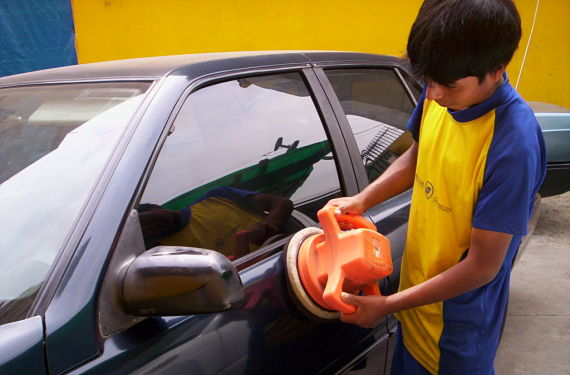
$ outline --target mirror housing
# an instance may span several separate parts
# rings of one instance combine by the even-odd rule
[[[123,304],[127,313],[138,316],[168,316],[218,312],[233,309],[242,305],[245,300],[245,292],[239,275],[234,265],[223,255],[215,251],[197,248],[170,246],[160,246],[149,250],[140,255],[131,263],[126,271],[122,286]]]

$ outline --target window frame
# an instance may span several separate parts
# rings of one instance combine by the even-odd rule
[[[407,70],[406,70],[399,67],[395,69],[398,76],[400,80],[404,85],[407,92],[413,103],[414,107],[417,106],[421,93],[423,89],[423,85],[413,77],[413,75]],[[419,91],[419,93],[416,97],[411,87],[412,84],[415,89]]]

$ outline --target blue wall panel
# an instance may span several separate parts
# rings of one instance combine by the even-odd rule
[[[0,76],[3,76],[47,68],[76,64],[77,60],[75,45],[75,36],[71,4],[71,0],[0,0]]]

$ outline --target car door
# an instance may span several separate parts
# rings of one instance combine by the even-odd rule
[[[336,66],[332,64],[326,64],[316,72],[330,98],[332,105],[338,117],[357,169],[357,175],[362,188],[382,174],[390,165],[412,145],[413,141],[411,134],[406,129],[407,122],[415,106],[419,93],[417,85],[402,67],[370,65],[348,66]],[[410,189],[389,200],[369,209],[367,213],[377,227],[378,231],[390,239],[394,272],[382,283],[382,293],[389,294],[397,292],[400,266],[406,237],[411,193]],[[390,315],[388,325],[391,334],[396,328],[396,319]]]
[[[81,373],[243,374],[250,373],[302,374],[348,372],[356,366],[382,372],[386,359],[388,336],[385,320],[376,329],[364,329],[338,322],[325,324],[312,320],[298,311],[287,288],[282,253],[293,233],[308,226],[316,226],[316,211],[330,199],[356,192],[356,178],[336,119],[311,68],[244,73],[236,76],[216,76],[193,85],[176,114],[170,133],[162,146],[145,187],[138,198],[137,208],[146,247],[170,245],[214,249],[231,259],[239,271],[246,295],[244,306],[233,311],[189,316],[140,318],[106,309],[104,288],[100,304],[100,329],[104,338],[102,355],[74,372]],[[275,214],[273,204],[290,207]],[[161,212],[175,219],[161,222]],[[120,266],[111,260],[109,274]],[[252,235],[260,223],[269,225]]]

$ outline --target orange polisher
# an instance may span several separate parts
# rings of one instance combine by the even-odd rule
[[[375,225],[362,216],[352,215],[335,215],[336,207],[328,206],[319,211],[317,215],[322,229],[312,227],[299,231],[290,241],[285,256],[285,263],[289,288],[302,311],[319,320],[331,320],[338,319],[338,312],[351,313],[356,312],[356,306],[342,302],[341,292],[357,294],[361,292],[365,295],[380,295],[378,281],[392,273],[392,265],[389,240],[377,232]]]

